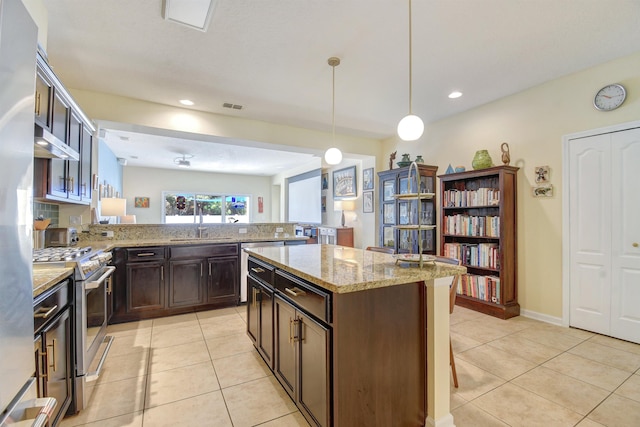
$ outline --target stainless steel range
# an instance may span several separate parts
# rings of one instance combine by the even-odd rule
[[[33,251],[33,262],[34,268],[43,267],[74,267],[75,292],[74,299],[76,354],[75,381],[75,411],[78,412],[87,406],[93,387],[88,387],[87,383],[97,380],[114,338],[106,335],[107,321],[107,296],[111,291],[111,277],[116,268],[108,265],[112,257],[111,252],[104,252],[100,250],[94,250],[90,247],[53,247]]]

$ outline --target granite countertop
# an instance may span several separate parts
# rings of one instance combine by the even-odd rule
[[[137,239],[125,240],[81,241],[78,244],[79,248],[89,246],[96,250],[111,250],[118,247],[134,247],[157,246],[167,246],[188,245],[223,244],[227,243],[232,244],[251,242],[278,241],[283,241],[308,240],[307,236],[272,237],[262,236],[250,237],[237,236],[239,237],[199,238],[194,237],[180,238],[175,238],[165,237],[157,239]]]
[[[47,290],[59,283],[66,278],[72,276],[75,268],[69,267],[65,267],[49,268],[39,267],[33,269],[33,297],[35,298]]]
[[[428,281],[442,277],[452,276],[466,273],[466,267],[432,262],[424,263],[421,269],[416,264],[402,263],[396,265],[396,259],[393,255],[340,246],[324,245],[309,245],[251,248],[244,249],[250,254],[281,269],[335,293],[346,293],[409,283]]]

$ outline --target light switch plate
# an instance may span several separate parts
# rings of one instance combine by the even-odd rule
[[[247,232],[247,228],[239,228],[239,234],[246,234]]]
[[[281,227],[277,227],[276,230],[277,233],[283,232],[283,228]]]

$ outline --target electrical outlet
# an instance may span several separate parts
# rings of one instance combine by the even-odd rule
[[[283,232],[283,228],[281,227],[277,227],[276,230],[277,233]]]
[[[69,220],[70,225],[82,225],[82,217],[80,216],[71,216],[70,215]]]
[[[105,231],[101,233],[103,237],[113,238],[114,236],[114,232],[112,231]]]
[[[239,228],[239,234],[246,234],[247,232],[247,228]]]

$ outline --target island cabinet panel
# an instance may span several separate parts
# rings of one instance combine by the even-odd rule
[[[274,373],[310,424],[320,426],[329,426],[331,418],[330,359],[329,353],[331,332],[329,327],[324,325],[294,306],[278,293],[274,298],[275,302],[274,316],[276,355],[274,367]]]
[[[270,368],[273,369],[274,365],[274,330],[273,322],[274,316],[273,312],[274,308],[273,295],[274,295],[273,284],[273,278],[274,268],[271,266],[250,258],[248,261],[247,292],[247,332],[254,345]]]
[[[252,305],[262,299],[261,292],[268,283],[255,275],[261,275],[274,283],[273,309],[274,357],[272,369],[276,377],[311,425],[340,427],[384,425],[423,426],[427,415],[426,374],[426,294],[424,281],[347,293],[334,293],[263,261],[249,257],[248,333],[259,352],[266,358],[259,345],[259,310]],[[262,311],[262,321],[270,315]]]
[[[374,425],[423,426],[426,418],[426,394],[425,390],[426,366],[426,327],[425,288],[423,283],[414,283],[350,293],[333,295],[333,384],[334,426]]]

